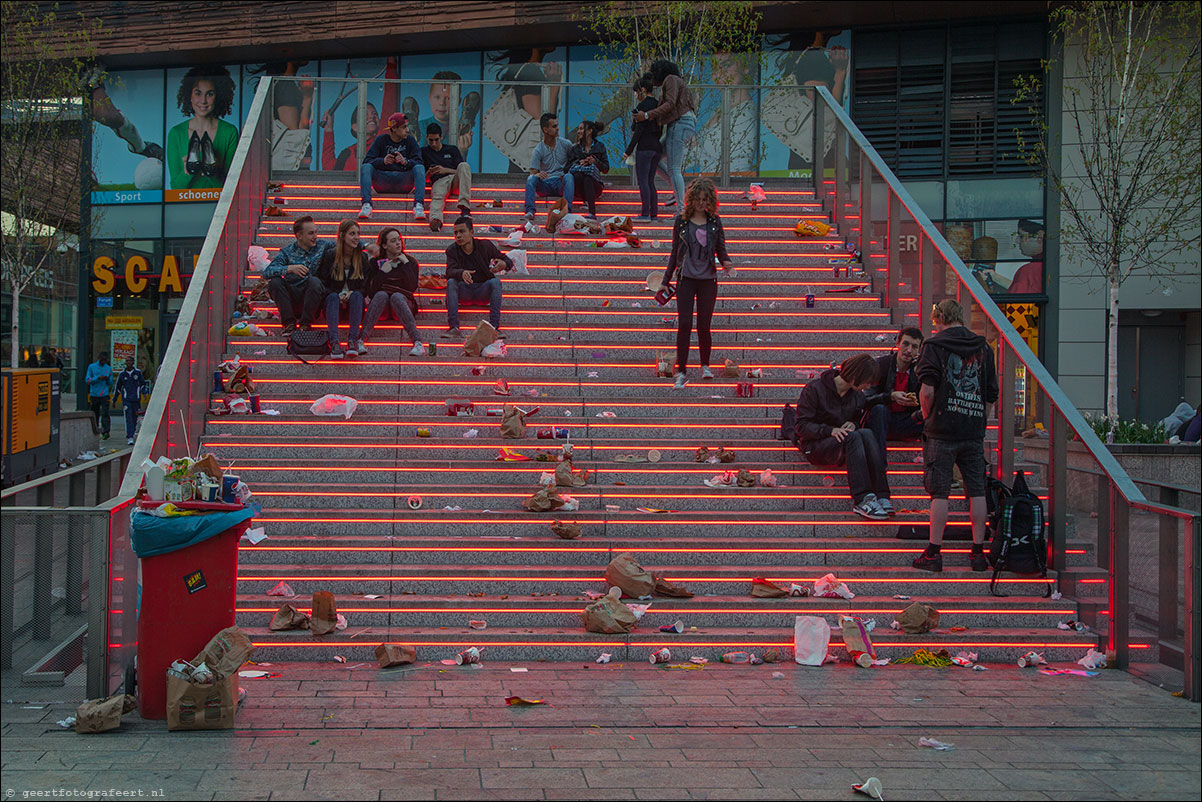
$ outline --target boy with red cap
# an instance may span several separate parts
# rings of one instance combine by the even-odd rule
[[[426,170],[417,141],[409,132],[409,122],[405,114],[397,112],[387,119],[387,132],[375,138],[368,149],[360,169],[360,179],[362,207],[358,218],[362,220],[369,219],[372,213],[372,191],[387,193],[402,193],[412,190],[414,199],[414,217],[419,220],[425,218],[424,204],[426,185]]]

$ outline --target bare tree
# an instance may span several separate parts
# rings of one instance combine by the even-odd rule
[[[6,2],[0,5],[0,51],[3,61],[0,104],[0,206],[12,219],[0,239],[0,266],[12,303],[10,366],[19,367],[19,297],[41,272],[52,267],[55,254],[79,235],[79,202],[83,165],[81,143],[85,141],[84,97],[88,80],[99,77],[89,66],[97,51],[92,43],[100,26],[80,15],[78,20],[57,20],[54,12],[32,2]]]
[[[1117,375],[1119,292],[1125,280],[1141,274],[1161,281],[1197,273],[1197,265],[1185,266],[1175,256],[1192,252],[1199,247],[1200,167],[1199,5],[1195,2],[1121,2],[1109,1],[1066,4],[1051,12],[1053,31],[1064,51],[1063,108],[1052,108],[1046,113],[1063,114],[1065,130],[1079,144],[1064,147],[1064,162],[1050,158],[1055,151],[1043,108],[1032,107],[1040,135],[1035,141],[1019,141],[1020,150],[1031,164],[1040,168],[1058,195],[1062,212],[1061,251],[1080,260],[1106,285],[1108,325],[1106,415],[1115,421],[1118,415]],[[1044,75],[1018,78],[1016,102],[1030,103],[1039,96]]]

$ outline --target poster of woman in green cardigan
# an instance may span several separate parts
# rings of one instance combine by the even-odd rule
[[[220,66],[203,66],[190,69],[182,78],[176,99],[178,107],[186,119],[170,129],[167,139],[167,159],[171,189],[209,189],[222,187],[237,146],[238,127],[222,119],[233,111],[236,87],[227,68]]]

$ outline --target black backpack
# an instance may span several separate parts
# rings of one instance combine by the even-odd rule
[[[782,413],[780,428],[776,439],[792,442],[796,446],[798,442],[798,437],[796,433],[796,409],[790,404],[786,404]]]
[[[1008,488],[1001,482],[991,482],[987,496],[991,502],[996,493],[996,506],[992,508],[989,523],[993,535],[988,557],[994,569],[990,584],[991,594],[999,596],[1007,595],[998,592],[995,586],[1002,571],[1028,575],[1037,574],[1047,581],[1046,563],[1047,549],[1045,534],[1045,512],[1041,500],[1029,490],[1023,472],[1015,471],[1013,486]],[[1051,594],[1051,584],[1049,581],[1044,592],[1045,598]]]
[[[317,356],[318,360],[330,354],[331,350],[328,332],[324,329],[298,329],[292,331],[286,348],[287,352],[306,364],[313,364],[304,356]]]

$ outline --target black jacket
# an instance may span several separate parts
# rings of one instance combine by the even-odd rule
[[[876,384],[867,394],[867,406],[871,407],[882,404],[889,405],[892,401],[891,397],[897,375],[897,369],[896,350],[876,359],[878,370],[878,379]],[[914,361],[908,371],[909,377],[907,392],[912,392],[917,395],[920,389],[920,383],[917,377],[917,370],[918,360]],[[921,406],[914,408],[913,418],[918,422],[922,419]]]
[[[364,248],[360,248],[361,254],[363,278],[359,279],[350,278],[353,268],[344,269],[344,278],[340,281],[333,277],[336,247],[329,247],[324,252],[317,268],[317,276],[323,283],[328,293],[341,293],[344,288],[354,291],[364,292],[367,288],[367,278],[374,263]]]
[[[491,261],[498,258],[504,261],[508,269],[513,269],[513,262],[510,257],[502,253],[492,241],[478,238],[473,238],[474,245],[472,254],[466,254],[457,243],[453,242],[446,250],[447,263],[445,275],[448,279],[462,280],[462,276],[465,271],[471,273],[473,283],[483,283],[495,277],[489,266]]]
[[[708,261],[712,263],[714,256],[722,263],[730,261],[725,245],[724,230],[720,216],[716,215],[712,216],[707,216],[707,252]],[[681,258],[681,249],[686,246],[685,239],[688,229],[688,220],[681,215],[677,215],[674,220],[673,229],[672,248],[663,280],[664,285],[669,284]]]
[[[649,119],[645,121],[632,123],[632,136],[624,154],[628,156],[636,150],[662,152],[663,146],[661,139],[663,126]],[[657,107],[658,102],[654,97],[648,96],[636,106],[635,111],[649,111]]]
[[[415,314],[420,310],[415,295],[418,286],[420,266],[414,258],[406,254],[408,262],[404,264],[395,264],[386,272],[381,268],[381,263],[388,263],[386,259],[373,260],[367,275],[367,295],[374,295],[381,291],[403,294],[408,302],[411,309]]]
[[[839,395],[835,382],[836,369],[827,369],[818,379],[809,381],[799,396],[796,419],[796,435],[803,445],[830,437],[833,430],[850,421],[858,423],[868,400],[862,391],[849,390],[843,397]]]
[[[580,143],[575,144],[569,152],[565,164],[565,172],[569,172],[575,164],[587,156],[595,156],[596,166],[600,173],[608,173],[610,169],[606,147],[600,142],[595,140],[589,148]]]
[[[984,438],[986,427],[985,406],[997,402],[999,390],[993,353],[984,338],[963,326],[953,326],[926,339],[917,365],[917,375],[922,384],[935,388],[934,404],[924,426],[924,435],[930,438],[946,440],[980,440]]]

